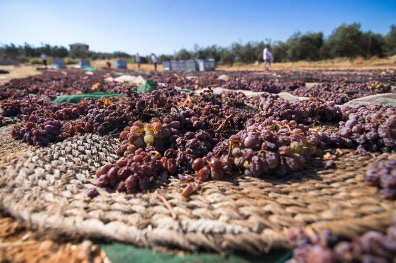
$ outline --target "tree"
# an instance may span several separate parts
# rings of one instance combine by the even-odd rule
[[[131,54],[130,56],[128,53],[121,51],[115,51],[114,53],[113,51],[112,57],[115,58],[124,58],[126,59],[131,58]]]
[[[288,48],[288,44],[284,42],[276,42],[272,47],[272,51],[274,58],[274,62],[284,62],[288,61],[287,54]],[[261,55],[263,58],[263,50],[261,51],[262,55]]]
[[[364,49],[364,45],[361,44],[364,43],[364,35],[360,29],[361,25],[358,23],[354,23],[350,25],[343,24],[334,30],[328,39],[326,43],[327,49],[331,58],[340,57],[345,57],[354,58],[358,56],[365,56],[367,50]]]
[[[288,60],[292,61],[307,60],[313,61],[321,59],[321,51],[323,44],[323,33],[309,33],[302,35],[299,31],[291,36],[287,42],[288,46],[287,55]]]
[[[240,55],[242,47],[242,44],[238,42],[233,42],[231,45],[231,51],[235,58],[234,57],[234,62],[240,62]]]
[[[373,33],[374,32],[368,31],[370,32],[363,33],[362,47],[366,52],[365,57],[368,58],[373,57],[371,56],[383,57],[385,53],[386,46],[385,41],[385,39],[382,35]]]
[[[21,49],[16,46],[14,46],[16,45],[12,43],[9,45],[6,44],[3,49],[5,51],[3,51],[6,57],[9,58],[16,59],[20,54],[21,56]]]
[[[172,60],[173,57],[169,55],[160,55],[158,58],[159,63],[163,63],[161,62],[166,61]]]
[[[52,56],[51,47],[49,44],[43,44],[42,42],[41,47],[37,48],[37,50],[41,55],[41,53],[45,53],[48,56]]]
[[[386,54],[389,56],[396,55],[396,25],[391,25],[390,30],[390,32],[386,35],[385,39],[386,47]]]
[[[246,43],[246,44],[241,46],[240,55],[239,53],[240,62],[247,63],[253,63],[258,59],[254,45],[254,43],[250,42]]]
[[[197,45],[196,43],[194,46],[194,51],[192,55],[194,59],[200,59],[204,58],[205,55],[204,52],[203,48],[199,47],[198,43]]]
[[[200,54],[201,54],[202,58],[201,56],[200,59],[215,59],[215,61],[219,61],[221,58],[220,52],[221,54],[221,48],[216,45],[212,45],[202,49]]]
[[[53,57],[60,58],[64,58],[68,56],[69,54],[68,50],[66,50],[68,49],[62,46],[55,46],[51,48],[51,54]]]
[[[220,64],[232,66],[234,62],[235,58],[235,57],[230,48],[223,48],[220,52],[220,58],[219,62]]]
[[[190,52],[189,52],[185,49],[181,49],[175,56],[177,60],[188,60],[192,58],[192,56]]]
[[[32,46],[29,44],[25,42],[23,47],[25,56],[30,57],[30,58],[33,57],[39,57],[40,55],[40,54],[37,49]]]

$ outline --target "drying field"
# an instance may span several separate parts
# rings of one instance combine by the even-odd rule
[[[0,200],[3,216],[0,222],[0,259],[18,262],[61,262],[65,260],[72,262],[99,262],[105,260],[96,244],[105,241],[121,241],[140,247],[193,252],[212,251],[224,254],[241,251],[252,254],[266,253],[272,249],[299,247],[292,262],[314,262],[326,258],[335,262],[358,262],[370,259],[388,263],[396,254],[395,214],[396,202],[396,127],[395,70],[335,70],[254,72],[250,71],[224,71],[189,73],[161,72],[157,73],[116,70],[50,69],[39,75],[10,80],[0,86],[1,115]],[[66,102],[58,103],[60,95]]]

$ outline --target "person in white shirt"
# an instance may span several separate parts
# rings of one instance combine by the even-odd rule
[[[271,71],[271,64],[273,61],[272,49],[271,49],[270,45],[266,45],[266,47],[265,47],[263,52],[263,56],[265,63],[265,69],[269,71],[270,69]]]
[[[157,71],[157,64],[158,60],[156,55],[153,53],[152,52],[151,58],[152,62],[154,65],[154,70]]]
[[[137,64],[138,70],[140,70],[140,65],[141,61],[139,53],[136,53],[135,59]]]
[[[42,61],[45,67],[46,69],[47,67],[47,57],[45,53],[42,53],[41,56]]]

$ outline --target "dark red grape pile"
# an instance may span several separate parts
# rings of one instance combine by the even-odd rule
[[[310,87],[301,87],[290,92],[294,95],[304,97],[311,97],[318,98],[324,101],[332,101],[338,104],[343,104],[353,99],[354,99],[366,96],[389,92],[391,91],[391,86],[389,85],[378,83],[362,83],[358,84],[354,83],[350,83],[328,82],[323,82]]]
[[[306,124],[306,125],[342,121],[342,110],[332,102],[322,102],[314,99],[297,101],[288,101],[276,95],[268,94],[268,93],[249,100],[249,103],[260,111],[255,119],[258,118],[265,119],[269,117],[273,117],[277,120],[293,120],[299,123]]]
[[[131,127],[127,126],[120,134],[123,143],[118,152],[119,156],[124,156],[120,160],[128,159],[133,160],[137,154],[136,151],[143,152],[155,152],[158,164],[155,168],[164,173],[165,178],[169,175],[179,175],[180,179],[197,181],[202,182],[210,180],[221,180],[234,175],[249,175],[259,177],[264,175],[277,174],[284,175],[288,172],[302,170],[306,159],[321,155],[323,150],[322,135],[308,131],[308,127],[293,121],[279,121],[269,120],[263,123],[254,123],[243,130],[216,145],[217,140],[208,132],[203,130],[187,131],[183,135],[180,122],[167,117],[161,119],[153,118],[151,123],[134,122]],[[132,169],[129,162],[121,162],[129,172]],[[156,176],[147,181],[154,184]],[[98,178],[98,186],[105,186],[102,184]],[[106,165],[99,169],[105,169]],[[119,165],[118,169],[124,167]],[[189,174],[193,176],[183,176]]]
[[[243,174],[250,175],[258,177],[266,174],[277,174],[284,175],[288,172],[301,170],[307,158],[321,155],[322,151],[322,137],[317,133],[309,133],[307,125],[299,124],[295,121],[275,121],[270,118],[266,121],[253,124],[222,142],[215,147],[212,154],[206,160],[212,172],[213,178],[213,171],[219,175],[214,178],[223,178],[225,174],[230,174],[231,171],[239,171]],[[213,165],[213,163],[217,163],[216,158],[224,165]],[[196,170],[198,175],[200,171]]]
[[[6,126],[11,124],[15,122],[11,119],[5,117],[1,115],[0,116],[0,127]]]
[[[98,169],[96,173],[97,178],[97,186],[102,187],[110,186],[120,192],[133,193],[139,191],[144,191],[148,190],[150,186],[156,182],[159,177],[165,183],[167,179],[167,175],[164,171],[160,158],[160,154],[155,151],[146,152],[141,147],[133,153],[121,158],[114,164],[108,164]]]
[[[341,121],[339,124],[339,131],[331,135],[336,146],[345,147],[356,148],[359,153],[363,154],[367,151],[371,151],[392,152],[396,151],[396,107],[376,105],[372,106],[362,106],[355,108],[351,108],[347,107],[343,109],[344,116],[348,116],[346,121]]]
[[[60,131],[63,124],[59,121],[49,117],[43,118],[38,118],[33,114],[22,128],[14,128],[12,131],[12,135],[18,139],[21,139],[26,142],[33,145],[38,146],[47,146],[50,142],[54,142],[59,141]]]
[[[140,173],[140,178],[147,177],[146,188],[139,187],[134,189],[133,191],[145,189],[154,184],[158,178],[163,182],[170,175],[174,175],[192,173],[192,164],[197,158],[202,157],[209,153],[214,147],[216,140],[206,131],[200,129],[198,124],[193,125],[197,120],[184,119],[183,125],[189,122],[191,123],[183,129],[181,122],[170,117],[165,116],[164,118],[153,117],[150,123],[143,123],[139,121],[132,122],[132,126],[126,126],[120,134],[120,138],[122,141],[122,146],[118,149],[117,154],[123,157],[117,162],[117,169],[125,168],[121,171],[136,171],[132,166],[140,167],[144,173]],[[155,162],[151,165],[143,167],[141,166],[146,165],[138,155],[145,155],[155,153]],[[113,188],[119,191],[129,190],[126,188],[118,188],[118,183],[124,179],[110,178],[117,182],[117,188],[114,187],[116,183],[110,184]],[[108,186],[103,184],[100,178],[98,180],[98,186]],[[125,159],[130,162],[119,162]],[[143,160],[152,160],[148,157]],[[145,173],[149,173],[149,176],[144,176]],[[136,163],[132,160],[140,160]],[[106,165],[99,169],[105,169]],[[197,118],[193,115],[192,119]],[[159,177],[158,171],[161,172]]]
[[[380,193],[383,198],[392,199],[396,199],[396,160],[384,160],[373,163],[370,168],[366,171],[365,180],[372,183],[377,186],[381,188]]]
[[[102,73],[95,72],[91,75],[87,75],[82,71],[78,69],[66,69],[68,70],[57,71],[48,70],[43,74],[22,79],[14,79],[0,86],[0,100],[11,99],[23,99],[32,94],[42,96],[42,95],[46,96],[52,100],[56,98],[57,96],[66,94],[89,93],[96,91],[103,91],[109,89],[109,84],[105,82]],[[100,89],[93,90],[92,88],[94,84],[98,85]]]
[[[292,258],[285,262],[290,263],[315,263],[319,262],[334,263],[348,262],[353,263],[364,263],[368,262],[383,263],[389,263],[394,262],[396,255],[396,220],[394,219],[392,224],[388,227],[385,233],[374,231],[370,231],[352,240],[344,240],[336,236],[329,231],[324,231],[317,233],[310,231],[306,231],[299,229],[292,229],[289,233],[288,239],[293,246],[297,247],[294,251]]]
[[[220,86],[236,89],[265,90],[276,93],[286,90],[297,90],[304,87],[305,77],[330,80],[328,76],[319,72],[303,74],[290,72],[282,72],[272,75],[227,72],[228,81],[217,78],[225,72],[197,73],[195,77],[167,73],[144,76],[161,83],[159,89],[149,93],[137,93],[137,86],[103,82],[104,75],[98,71],[88,76],[73,70],[63,73],[49,72],[37,77],[14,81],[0,87],[5,91],[1,103],[2,115],[17,118],[21,122],[14,126],[13,136],[33,145],[45,146],[49,143],[61,141],[80,133],[113,134],[122,140],[122,145],[117,152],[123,161],[109,166],[123,172],[121,177],[114,177],[114,169],[99,174],[98,185],[131,192],[146,190],[157,181],[174,175],[183,180],[199,182],[224,179],[237,174],[256,176],[269,176],[274,173],[283,175],[303,169],[305,163],[311,159],[320,157],[324,151],[336,147],[357,149],[362,155],[367,151],[395,152],[396,120],[395,107],[373,106],[361,106],[357,108],[340,107],[333,101],[324,102],[316,99],[288,101],[275,94],[267,93],[251,98],[239,92],[216,94],[210,89],[194,94],[183,93],[174,87],[179,86],[192,89]],[[58,95],[70,92],[92,92],[92,85],[103,91],[122,93],[122,97],[95,99],[86,99],[78,103],[51,104],[49,89]],[[358,86],[363,89],[352,94],[358,96],[370,93],[367,84],[344,84],[340,86],[340,93]],[[126,187],[125,180],[130,176],[134,176],[137,187]],[[323,164],[326,169],[334,169],[334,162],[328,161]],[[368,79],[370,75],[360,75],[361,80]],[[124,180],[124,188],[118,185]],[[335,82],[328,87],[337,87]],[[143,169],[146,174],[138,175]],[[17,85],[11,90],[9,85]],[[381,86],[374,90],[382,91]],[[36,96],[26,95],[34,92]]]
[[[233,90],[237,89],[254,91],[255,92],[265,92],[277,94],[283,91],[292,91],[305,86],[305,83],[300,81],[290,81],[284,80],[286,81],[270,80],[268,81],[262,78],[255,76],[244,75],[236,78],[233,78],[225,83],[222,83],[221,87]]]

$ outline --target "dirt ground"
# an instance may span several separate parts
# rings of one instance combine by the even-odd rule
[[[104,254],[100,249],[98,245],[87,240],[77,243],[61,243],[52,240],[48,237],[42,235],[38,236],[36,233],[25,228],[13,218],[0,211],[0,263],[13,262],[21,263],[26,262],[38,263],[51,262],[96,263],[109,262]]]

